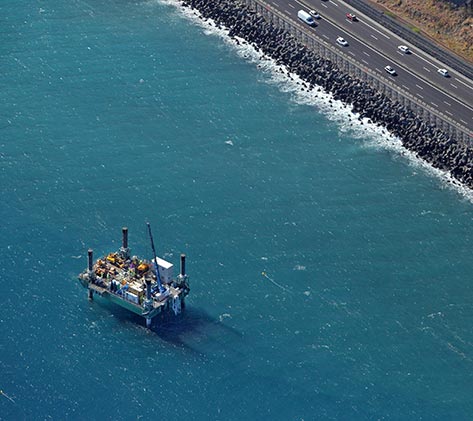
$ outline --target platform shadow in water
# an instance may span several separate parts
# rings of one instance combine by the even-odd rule
[[[242,334],[236,329],[211,316],[203,309],[187,306],[184,312],[177,316],[171,315],[164,315],[155,319],[151,328],[161,339],[174,344],[181,344],[193,342],[200,342],[205,338],[209,338],[222,335],[226,336],[231,335],[237,338],[241,338]]]
[[[160,339],[172,345],[197,354],[203,357],[203,353],[196,348],[195,344],[207,342],[218,342],[216,338],[231,337],[237,341],[243,337],[241,332],[225,323],[219,318],[215,318],[202,309],[193,307],[187,304],[185,310],[177,316],[172,313],[163,314],[155,317],[149,330]],[[120,307],[101,299],[95,300],[89,304],[97,309],[112,315],[116,319],[118,323],[123,325],[132,324],[143,327],[145,326],[145,319],[141,316],[135,314]],[[221,342],[220,346],[225,346]]]

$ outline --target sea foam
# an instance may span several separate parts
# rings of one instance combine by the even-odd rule
[[[198,10],[182,6],[178,0],[157,0],[149,3],[168,5],[175,7],[178,14],[202,28],[204,34],[210,36],[217,36],[239,56],[250,63],[255,64],[261,73],[261,82],[276,86],[281,92],[288,93],[295,104],[313,106],[330,121],[334,122],[340,134],[347,134],[362,141],[364,147],[390,151],[403,158],[411,166],[422,171],[439,180],[441,187],[453,190],[473,204],[473,191],[463,185],[450,175],[448,171],[437,169],[427,162],[417,157],[416,154],[404,148],[400,139],[387,131],[384,127],[370,122],[368,118],[360,118],[359,113],[353,112],[351,106],[335,99],[331,93],[324,91],[323,87],[308,88],[308,84],[296,74],[289,71],[286,66],[277,64],[275,60],[265,54],[259,49],[248,43],[245,39],[238,37],[230,37],[228,28],[217,26],[213,20],[204,18]]]

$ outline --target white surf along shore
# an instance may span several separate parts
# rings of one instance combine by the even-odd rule
[[[353,137],[360,139],[365,147],[387,150],[403,157],[408,164],[423,171],[439,180],[440,187],[454,190],[473,204],[473,191],[461,184],[446,171],[435,168],[431,165],[403,147],[400,139],[388,132],[386,128],[368,122],[368,118],[359,119],[359,114],[351,111],[351,106],[333,98],[332,93],[324,91],[323,87],[309,89],[309,84],[303,80],[296,74],[290,72],[285,66],[277,64],[273,59],[248,43],[245,39],[237,37],[234,39],[229,36],[229,28],[219,28],[213,20],[203,18],[198,10],[185,7],[177,0],[153,0],[153,3],[175,6],[177,14],[202,28],[204,33],[209,36],[217,36],[243,59],[255,65],[261,72],[261,81],[275,86],[282,92],[290,94],[291,100],[298,104],[303,105],[313,106],[329,120],[336,124],[341,135],[347,133]]]

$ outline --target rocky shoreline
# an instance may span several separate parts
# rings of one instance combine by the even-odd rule
[[[304,80],[307,88],[321,87],[332,94],[334,98],[350,105],[353,111],[360,114],[360,119],[367,118],[372,122],[385,128],[400,139],[404,147],[436,168],[449,171],[452,177],[473,190],[473,147],[457,142],[440,130],[425,123],[410,110],[377,91],[364,82],[356,79],[340,70],[334,63],[319,56],[300,43],[290,34],[266,21],[246,5],[227,0],[183,0],[182,5],[198,10],[203,18],[213,20],[218,26],[228,28],[230,37],[241,37],[280,64],[285,66]]]

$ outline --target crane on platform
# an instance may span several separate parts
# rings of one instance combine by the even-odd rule
[[[162,283],[160,275],[159,270],[156,253],[152,234],[150,224],[148,221],[147,224],[150,240],[153,253],[155,271],[156,273],[158,288],[160,293],[164,293],[166,291]]]

